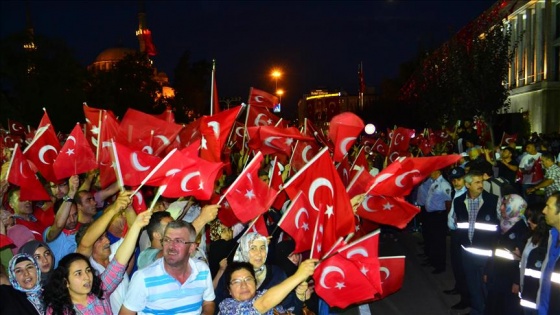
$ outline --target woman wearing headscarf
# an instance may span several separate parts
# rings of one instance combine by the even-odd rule
[[[0,285],[0,295],[2,298],[2,303],[0,303],[0,314],[30,314],[28,315],[44,314],[44,305],[41,298],[42,288],[39,280],[41,277],[41,270],[33,258],[29,254],[21,253],[16,255],[10,260],[8,270],[11,286],[7,285]]]
[[[268,239],[257,233],[248,233],[239,239],[239,245],[235,253],[233,261],[242,262],[249,262],[253,267],[255,274],[256,286],[256,290],[262,290],[269,289],[287,279],[285,272],[280,267],[273,265],[265,264],[268,253]],[[300,314],[303,303],[296,295],[293,290],[280,304],[286,310],[291,310],[296,314]],[[215,302],[218,306],[222,300],[231,296],[223,276],[219,281],[215,291],[216,297]]]
[[[54,269],[55,264],[54,257],[50,248],[45,242],[35,240],[31,240],[23,245],[19,250],[19,253],[24,253],[34,258],[41,271],[41,277],[40,281],[42,286],[45,285],[48,280]]]
[[[522,314],[522,309],[520,305],[519,292],[519,263],[530,231],[525,219],[524,215],[527,205],[526,201],[519,195],[511,194],[503,197],[500,207],[500,235],[493,256],[489,261],[487,272],[487,280],[488,294],[485,313],[495,315],[503,314],[512,315],[518,315]]]

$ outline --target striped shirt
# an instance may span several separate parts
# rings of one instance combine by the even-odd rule
[[[200,314],[202,310],[202,303],[205,301],[213,301],[215,297],[210,271],[207,265],[203,262],[189,259],[189,264],[191,269],[191,273],[188,279],[182,284],[166,272],[164,266],[164,258],[160,258],[150,265],[136,272],[131,279],[127,295],[123,304],[126,308],[139,314],[155,314],[159,315],[170,314]]]

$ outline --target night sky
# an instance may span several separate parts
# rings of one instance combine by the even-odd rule
[[[378,86],[382,79],[397,77],[400,64],[413,58],[417,53],[419,44],[437,46],[492,5],[496,1],[392,1],[223,1],[144,1],[148,27],[151,31],[158,55],[153,58],[156,66],[173,80],[173,71],[184,51],[189,50],[193,61],[216,58],[218,90],[221,98],[240,96],[246,100],[250,86],[273,92],[275,83],[269,74],[273,67],[281,68],[284,73],[277,86],[286,90],[282,105],[294,108],[298,98],[308,91],[319,87],[345,90],[352,95],[358,92],[357,64],[363,61],[366,86]],[[106,48],[122,46],[138,49],[138,43],[134,33],[138,26],[138,1],[29,1],[35,33],[63,39],[75,53],[78,60],[85,66],[93,62],[98,54]],[[13,2],[0,3],[1,13],[1,25],[0,34],[2,38],[25,28],[25,5],[23,1]]]

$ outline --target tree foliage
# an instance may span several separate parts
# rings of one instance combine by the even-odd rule
[[[25,50],[22,45],[29,42],[29,34],[25,32],[20,32],[7,37],[2,40],[0,46],[0,78],[2,93],[0,104],[2,120],[9,118],[36,127],[43,114],[42,108],[46,109],[57,131],[69,132],[83,116],[81,105],[85,98],[84,89],[86,82],[86,71],[74,57],[72,52],[63,41],[41,36],[34,36],[35,50]]]
[[[505,19],[512,8],[505,1],[498,3],[461,30],[446,43],[429,55],[402,89],[403,100],[418,105],[424,116],[418,117],[432,126],[439,126],[463,118],[476,116],[483,117],[490,124],[493,118],[499,111],[508,107],[507,99],[509,94],[505,85],[511,60],[512,61],[517,43],[511,43],[511,28]]]

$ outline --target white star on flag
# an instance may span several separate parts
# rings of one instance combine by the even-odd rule
[[[204,188],[204,184],[205,183],[201,182],[199,184],[199,190],[205,189]]]
[[[308,226],[307,222],[306,222],[302,224],[302,228],[306,231],[309,230],[309,224]]]
[[[268,125],[271,125],[273,123],[272,119],[269,118],[267,121]]]
[[[340,290],[345,287],[344,282],[337,282],[335,287]]]
[[[99,130],[98,126],[93,125],[91,129],[91,133],[94,134],[99,134]]]
[[[329,205],[325,208],[327,208],[326,212],[324,213],[327,214],[328,218],[330,219],[330,218],[334,213],[334,207],[331,205]]]
[[[293,139],[291,138],[287,138],[285,142],[285,144],[289,146],[290,145],[293,143]]]
[[[204,136],[201,139],[201,149],[208,149],[207,146],[207,141]]]
[[[256,197],[255,196],[255,195],[253,191],[254,190],[247,190],[247,191],[245,195],[246,198],[250,200],[251,200]]]
[[[66,153],[66,154],[70,156],[71,155],[75,154],[74,149],[68,149]]]
[[[369,270],[364,266],[363,265],[360,271],[365,275],[367,275],[367,273]]]
[[[383,207],[383,210],[391,210],[394,205],[390,204],[392,203],[387,202]]]

